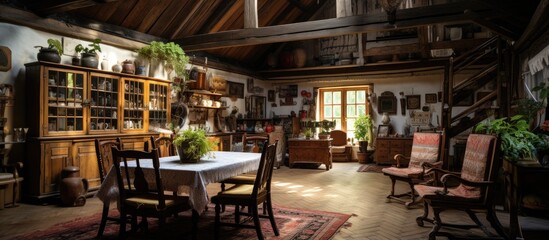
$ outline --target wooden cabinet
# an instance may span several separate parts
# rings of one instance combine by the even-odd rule
[[[232,141],[232,135],[230,134],[217,134],[215,135],[211,135],[207,136],[207,139],[210,141],[215,143],[214,149],[212,150],[217,151],[231,151]]]
[[[288,140],[289,156],[289,166],[292,167],[294,163],[318,163],[325,164],[327,172],[332,167],[331,144],[331,139],[305,139],[293,138]]]
[[[377,164],[397,164],[393,157],[397,154],[402,154],[406,156],[410,156],[412,147],[412,143],[413,139],[405,137],[377,137],[376,140],[375,159],[374,159]],[[405,165],[408,163],[401,163]]]
[[[98,189],[100,183],[94,143],[95,138],[115,140],[118,136],[122,138],[122,148],[143,150],[146,141],[152,136],[158,137],[158,133],[149,132],[149,127],[164,127],[170,118],[170,82],[165,80],[86,68],[45,62],[26,63],[26,83],[28,87],[26,93],[26,119],[28,128],[25,163],[24,197],[35,200],[58,195],[61,170],[67,166],[76,166],[80,168],[80,176],[89,180],[90,190]]]

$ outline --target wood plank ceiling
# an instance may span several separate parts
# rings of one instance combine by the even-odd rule
[[[317,38],[320,34],[324,35],[385,30],[394,28],[426,25],[430,22],[475,22],[512,40],[518,40],[528,25],[533,14],[540,1],[544,4],[547,0],[520,1],[504,0],[474,0],[452,1],[454,5],[445,8],[432,6],[419,9],[407,9],[401,11],[403,15],[398,15],[399,26],[392,26],[387,23],[384,12],[368,16],[349,18],[338,21],[334,19],[319,19],[319,11],[332,0],[257,0],[259,23],[259,29],[244,29],[244,8],[245,0],[45,0],[41,1],[23,0],[5,0],[2,4],[31,11],[39,16],[53,18],[72,24],[82,26],[147,43],[154,40],[165,41],[174,41],[180,43],[189,55],[201,55],[214,56],[225,61],[254,70],[260,70],[264,68],[267,55],[285,44],[276,38],[280,36],[269,35],[269,31],[280,30],[289,31],[310,28],[317,28],[310,38]],[[185,47],[186,42],[204,40],[218,42],[216,48],[208,49],[196,49],[200,52],[189,52]],[[247,34],[251,36],[266,36],[264,42],[244,41],[236,37]],[[226,43],[232,46],[224,47],[222,40],[232,39],[237,39]],[[365,4],[378,4],[377,0],[368,0]],[[314,18],[317,24],[303,24]],[[415,0],[423,2],[441,2],[428,0]],[[296,33],[281,33],[289,36]]]

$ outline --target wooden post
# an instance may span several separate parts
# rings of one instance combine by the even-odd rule
[[[244,28],[258,28],[258,23],[257,4],[257,0],[247,0],[245,1],[244,12]]]

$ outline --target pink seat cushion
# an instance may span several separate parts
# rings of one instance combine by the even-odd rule
[[[405,168],[389,167],[387,168],[383,168],[382,171],[383,173],[394,176],[403,177],[409,177],[414,175],[418,175],[422,173],[424,169],[420,168],[413,167]]]
[[[332,146],[331,149],[332,153],[345,153],[346,149],[345,146]]]

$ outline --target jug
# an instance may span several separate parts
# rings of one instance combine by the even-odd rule
[[[84,206],[86,201],[86,195],[89,187],[88,180],[79,176],[79,168],[75,166],[68,166],[63,168],[61,174],[60,192],[62,204],[65,206]]]

